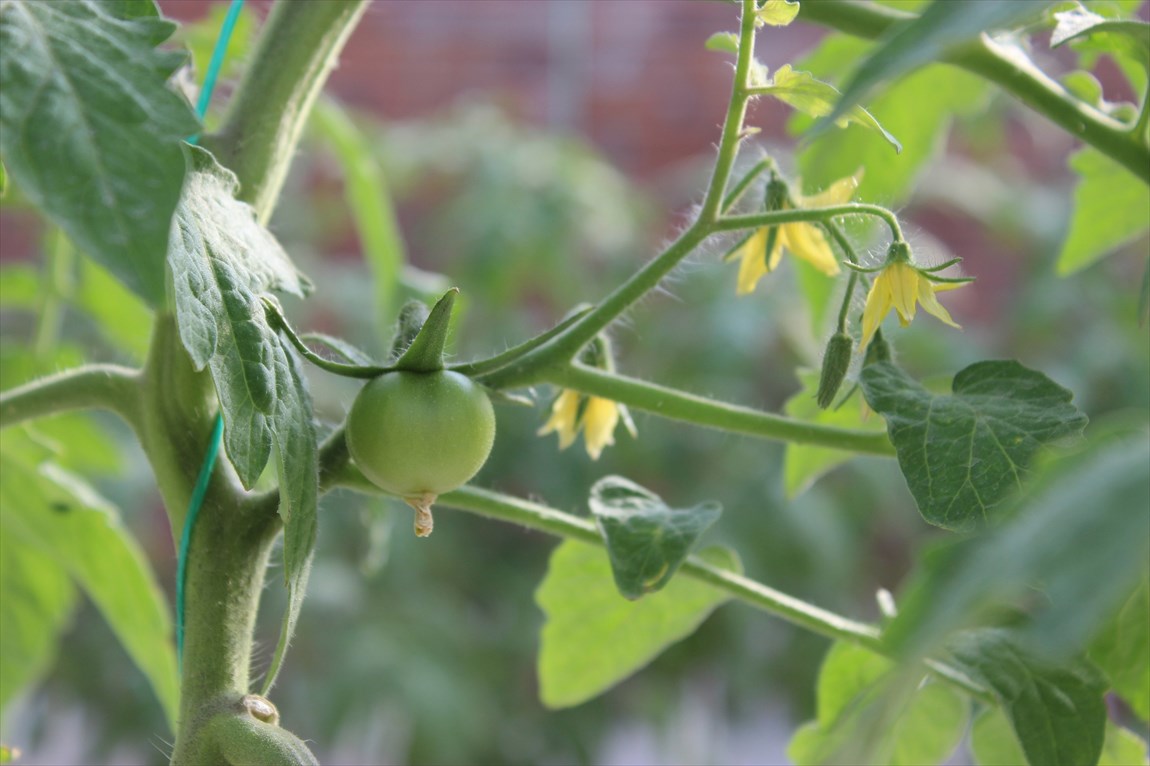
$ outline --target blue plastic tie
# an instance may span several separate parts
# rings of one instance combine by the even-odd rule
[[[187,565],[193,529],[206,495],[222,441],[223,419],[221,414],[217,414],[207,449],[189,504],[177,553],[176,594],[175,612],[176,616],[175,633],[178,665],[182,670],[182,660],[184,640],[185,589]],[[196,107],[197,116],[204,117],[225,58],[228,44],[237,23],[244,0],[232,0],[215,45]],[[198,141],[199,135],[190,137],[187,142],[194,144]]]

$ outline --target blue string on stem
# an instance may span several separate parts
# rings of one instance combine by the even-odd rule
[[[186,573],[192,532],[207,491],[222,442],[223,419],[221,414],[217,414],[205,456],[190,500],[181,535],[177,556],[175,620],[175,632],[178,666],[182,669],[182,660],[184,640],[184,626]],[[232,0],[215,45],[196,107],[196,113],[203,120],[226,55],[228,44],[239,18],[244,0]],[[199,135],[188,138],[188,142],[195,145]]]

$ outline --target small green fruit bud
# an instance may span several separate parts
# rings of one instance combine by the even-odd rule
[[[773,173],[771,179],[767,182],[765,197],[765,206],[767,211],[773,211],[780,210],[785,208],[789,195],[789,190],[787,184],[775,175]]]
[[[826,409],[833,403],[850,365],[853,348],[853,339],[846,333],[840,331],[833,334],[828,342],[824,356],[819,385],[816,397],[816,402],[820,408]]]

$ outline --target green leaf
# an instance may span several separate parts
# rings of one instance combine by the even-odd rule
[[[816,78],[808,72],[796,71],[788,64],[778,69],[768,83],[755,89],[757,93],[769,95],[812,117],[822,117],[835,112],[835,104],[840,95],[833,86]],[[901,144],[865,109],[859,105],[835,114],[834,123],[840,127],[845,127],[851,122],[879,133],[898,153],[902,148]]]
[[[0,654],[0,715],[20,691],[37,680],[50,665],[56,652],[59,635],[66,625],[75,602],[74,589],[66,571],[51,558],[18,540],[16,534],[7,528],[0,511],[0,593],[0,634],[4,636],[3,650]]]
[[[861,383],[869,405],[884,417],[901,470],[924,518],[932,524],[954,530],[967,530],[995,520],[1000,504],[1021,487],[1036,452],[1045,445],[1081,433],[1087,418],[1070,403],[1073,394],[1041,374],[1013,361],[986,361],[973,364],[956,374],[952,385],[953,395],[934,395],[889,362],[869,365],[861,373]]]
[[[233,198],[238,185],[233,174],[219,166],[207,151],[192,146],[195,164],[173,223],[173,235],[169,253],[180,337],[198,370],[209,366],[220,400],[226,428],[225,439],[228,454],[245,486],[252,487],[269,459],[273,437],[272,416],[286,361],[276,336],[265,317],[259,297],[272,289],[302,295],[307,286],[273,236],[258,223],[253,208]]]
[[[225,421],[225,446],[245,486],[253,487],[275,447],[280,497],[279,513],[284,523],[284,571],[290,601],[264,689],[269,690],[280,668],[302,604],[315,543],[318,494],[318,453],[310,394],[293,348],[271,328],[260,300],[273,289],[303,296],[308,286],[277,242],[258,222],[253,208],[235,199],[236,179],[205,151],[191,147],[196,169],[191,175],[175,219],[170,257],[181,340],[198,368],[210,368]]]
[[[8,431],[0,444],[4,480],[0,490],[0,516],[5,532],[63,567],[98,607],[131,658],[150,681],[174,729],[178,700],[176,661],[168,606],[144,555],[128,531],[121,526],[116,509],[79,478],[50,462],[41,462],[20,444],[18,434]]]
[[[1144,721],[1150,721],[1150,577],[1144,575],[1141,582],[1135,590],[1121,605],[1118,611],[1106,624],[1095,638],[1090,649],[1090,657],[1109,677],[1113,690],[1127,702],[1132,710]]]
[[[820,671],[817,686],[817,718],[801,727],[789,743],[787,755],[798,766],[816,766],[823,763],[885,763],[894,766],[917,766],[944,762],[957,746],[965,729],[968,714],[966,701],[953,690],[934,681],[919,682],[921,678],[899,677],[898,667],[889,660],[863,648],[837,642],[828,653]]]
[[[671,644],[691,634],[712,611],[730,597],[711,586],[686,578],[678,578],[662,591],[635,602],[624,600],[616,589],[607,556],[598,546],[567,539],[552,552],[548,573],[536,593],[536,601],[545,614],[538,666],[541,701],[550,709],[575,706],[597,696],[645,666]],[[742,569],[734,552],[719,546],[703,550],[698,557],[714,566],[738,572]]]
[[[39,304],[39,298],[41,290],[39,273],[37,269],[31,266],[23,264],[0,265],[0,306],[6,309],[16,309],[28,311],[35,311]]]
[[[1102,751],[1097,766],[1142,766],[1148,762],[1146,743],[1138,736],[1132,732],[1117,725],[1111,721],[1107,721]]]
[[[655,494],[623,477],[607,476],[595,483],[591,490],[589,506],[605,542],[615,581],[620,593],[627,599],[633,600],[662,589],[672,578],[702,533],[716,521],[721,513],[721,506],[714,502],[706,502],[690,508],[678,509],[669,507]]]
[[[761,27],[765,25],[774,26],[788,26],[796,17],[800,8],[799,3],[786,0],[766,0],[759,9],[755,11],[755,18],[754,22],[756,27]]]
[[[957,664],[973,678],[991,689],[999,699],[1003,707],[1029,763],[1046,766],[1076,766],[1096,763],[1101,752],[1107,716],[1104,695],[1106,684],[1098,669],[1084,659],[1073,659],[1060,664],[1045,662],[1026,649],[1009,629],[984,628],[963,632],[951,640],[949,648]]]
[[[1080,453],[1045,462],[1036,472],[1031,487],[1005,510],[1009,523],[980,537],[935,552],[908,585],[897,617],[887,626],[886,637],[891,646],[911,654],[927,653],[951,631],[972,623],[982,613],[997,606],[1013,607],[1034,602],[1033,585],[1041,584],[1043,599],[1031,607],[1031,622],[1018,633],[1035,651],[1051,656],[1079,652],[1103,622],[1111,617],[1143,574],[1150,551],[1150,516],[1130,510],[1150,507],[1150,445],[1144,433],[1097,443]]]
[[[738,34],[729,32],[713,33],[705,43],[705,49],[718,52],[726,53],[737,56],[740,42]]]
[[[825,132],[805,147],[799,157],[799,166],[805,183],[820,187],[853,173],[861,166],[865,168],[857,194],[860,199],[875,200],[894,205],[903,203],[913,190],[920,174],[941,151],[954,116],[973,113],[984,106],[989,89],[979,78],[952,67],[932,65],[897,81],[868,104],[870,111],[902,144],[902,152],[894,158],[885,141],[870,131],[851,129]],[[873,48],[873,44],[840,34],[828,36],[813,53],[802,60],[801,65],[820,78],[834,80]],[[813,120],[797,113],[788,123],[791,134],[800,134]]]
[[[1013,730],[1004,710],[998,707],[985,709],[975,720],[971,732],[971,749],[974,762],[979,766],[1020,766],[1026,763],[1026,757]]]
[[[298,360],[286,341],[281,340],[277,368],[277,397],[274,422],[280,501],[279,512],[284,524],[283,558],[289,601],[275,652],[266,678],[263,694],[267,695],[275,681],[292,637],[305,594],[317,535],[318,477],[318,447],[310,395]]]
[[[827,121],[835,120],[845,115],[877,87],[885,83],[891,83],[921,66],[938,60],[947,48],[976,39],[986,30],[1005,27],[1041,12],[1042,7],[1026,0],[1000,0],[996,2],[953,2],[949,0],[934,0],[919,17],[896,25],[880,40],[874,52],[859,64],[834,109],[827,117]]]
[[[391,320],[398,294],[400,277],[406,260],[405,251],[393,202],[379,162],[371,145],[342,108],[332,100],[320,100],[312,112],[311,124],[321,138],[334,152],[344,175],[345,197],[362,244],[365,258],[371,270],[375,289],[376,315],[382,325]]]
[[[1135,19],[1108,19],[1080,6],[1054,14],[1057,23],[1050,40],[1050,47],[1055,48],[1073,40],[1088,37],[1111,53],[1118,53],[1142,64],[1144,68],[1150,65],[1150,24]]]
[[[121,19],[127,19],[157,17],[161,15],[153,0],[102,0],[111,14]]]
[[[1117,163],[1093,149],[1086,147],[1070,156],[1069,165],[1080,178],[1074,194],[1074,209],[1065,241],[1057,263],[1057,272],[1065,275],[1084,268],[1142,235],[1150,228],[1150,188]]]
[[[172,217],[186,172],[181,139],[198,131],[198,123],[184,99],[166,87],[167,78],[184,61],[181,53],[154,50],[176,26],[157,18],[118,19],[103,4],[82,0],[39,1],[6,0],[0,8],[0,142],[3,160],[24,195],[67,233],[76,245],[109,268],[111,272],[154,307],[165,304],[165,253]]]
[[[126,352],[132,361],[143,362],[147,352],[153,320],[153,313],[137,296],[126,289],[95,261],[89,258],[81,258],[80,263],[80,282],[75,298],[77,306],[96,322],[101,332],[112,344]]]
[[[819,380],[817,372],[808,370],[797,373],[803,387],[784,404],[784,413],[800,421],[854,430],[864,430],[880,432],[885,428],[882,418],[872,414],[869,418],[863,420],[862,397],[857,395],[837,408],[821,409],[816,405],[815,394]],[[838,466],[858,456],[854,452],[825,447],[788,443],[784,452],[784,489],[787,497],[793,498],[805,491],[818,479]]]

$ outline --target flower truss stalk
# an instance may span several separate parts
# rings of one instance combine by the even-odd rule
[[[740,43],[733,86],[724,123],[714,170],[699,214],[695,222],[673,243],[562,333],[483,382],[495,388],[517,387],[539,382],[542,368],[570,360],[603,329],[652,289],[704,240],[716,230],[712,226],[719,216],[742,134],[748,96],[746,86],[754,52],[754,0],[742,0],[742,14],[740,26]]]
[[[877,653],[889,656],[889,651],[882,642],[880,630],[875,626],[847,618],[788,595],[742,575],[713,566],[692,555],[681,565],[680,572],[684,575],[706,583],[741,601],[802,628],[834,640],[852,643]],[[438,501],[440,505],[459,509],[555,535],[601,546],[605,542],[591,521],[533,502],[470,486],[465,486],[439,496]],[[959,670],[936,660],[926,660],[926,666],[933,675],[984,701],[993,702],[993,695]]]
[[[851,430],[802,421],[742,406],[721,402],[652,383],[578,364],[574,364],[547,372],[547,381],[561,387],[604,398],[664,417],[707,427],[764,438],[842,449],[864,454],[891,456],[895,453],[885,433]]]

